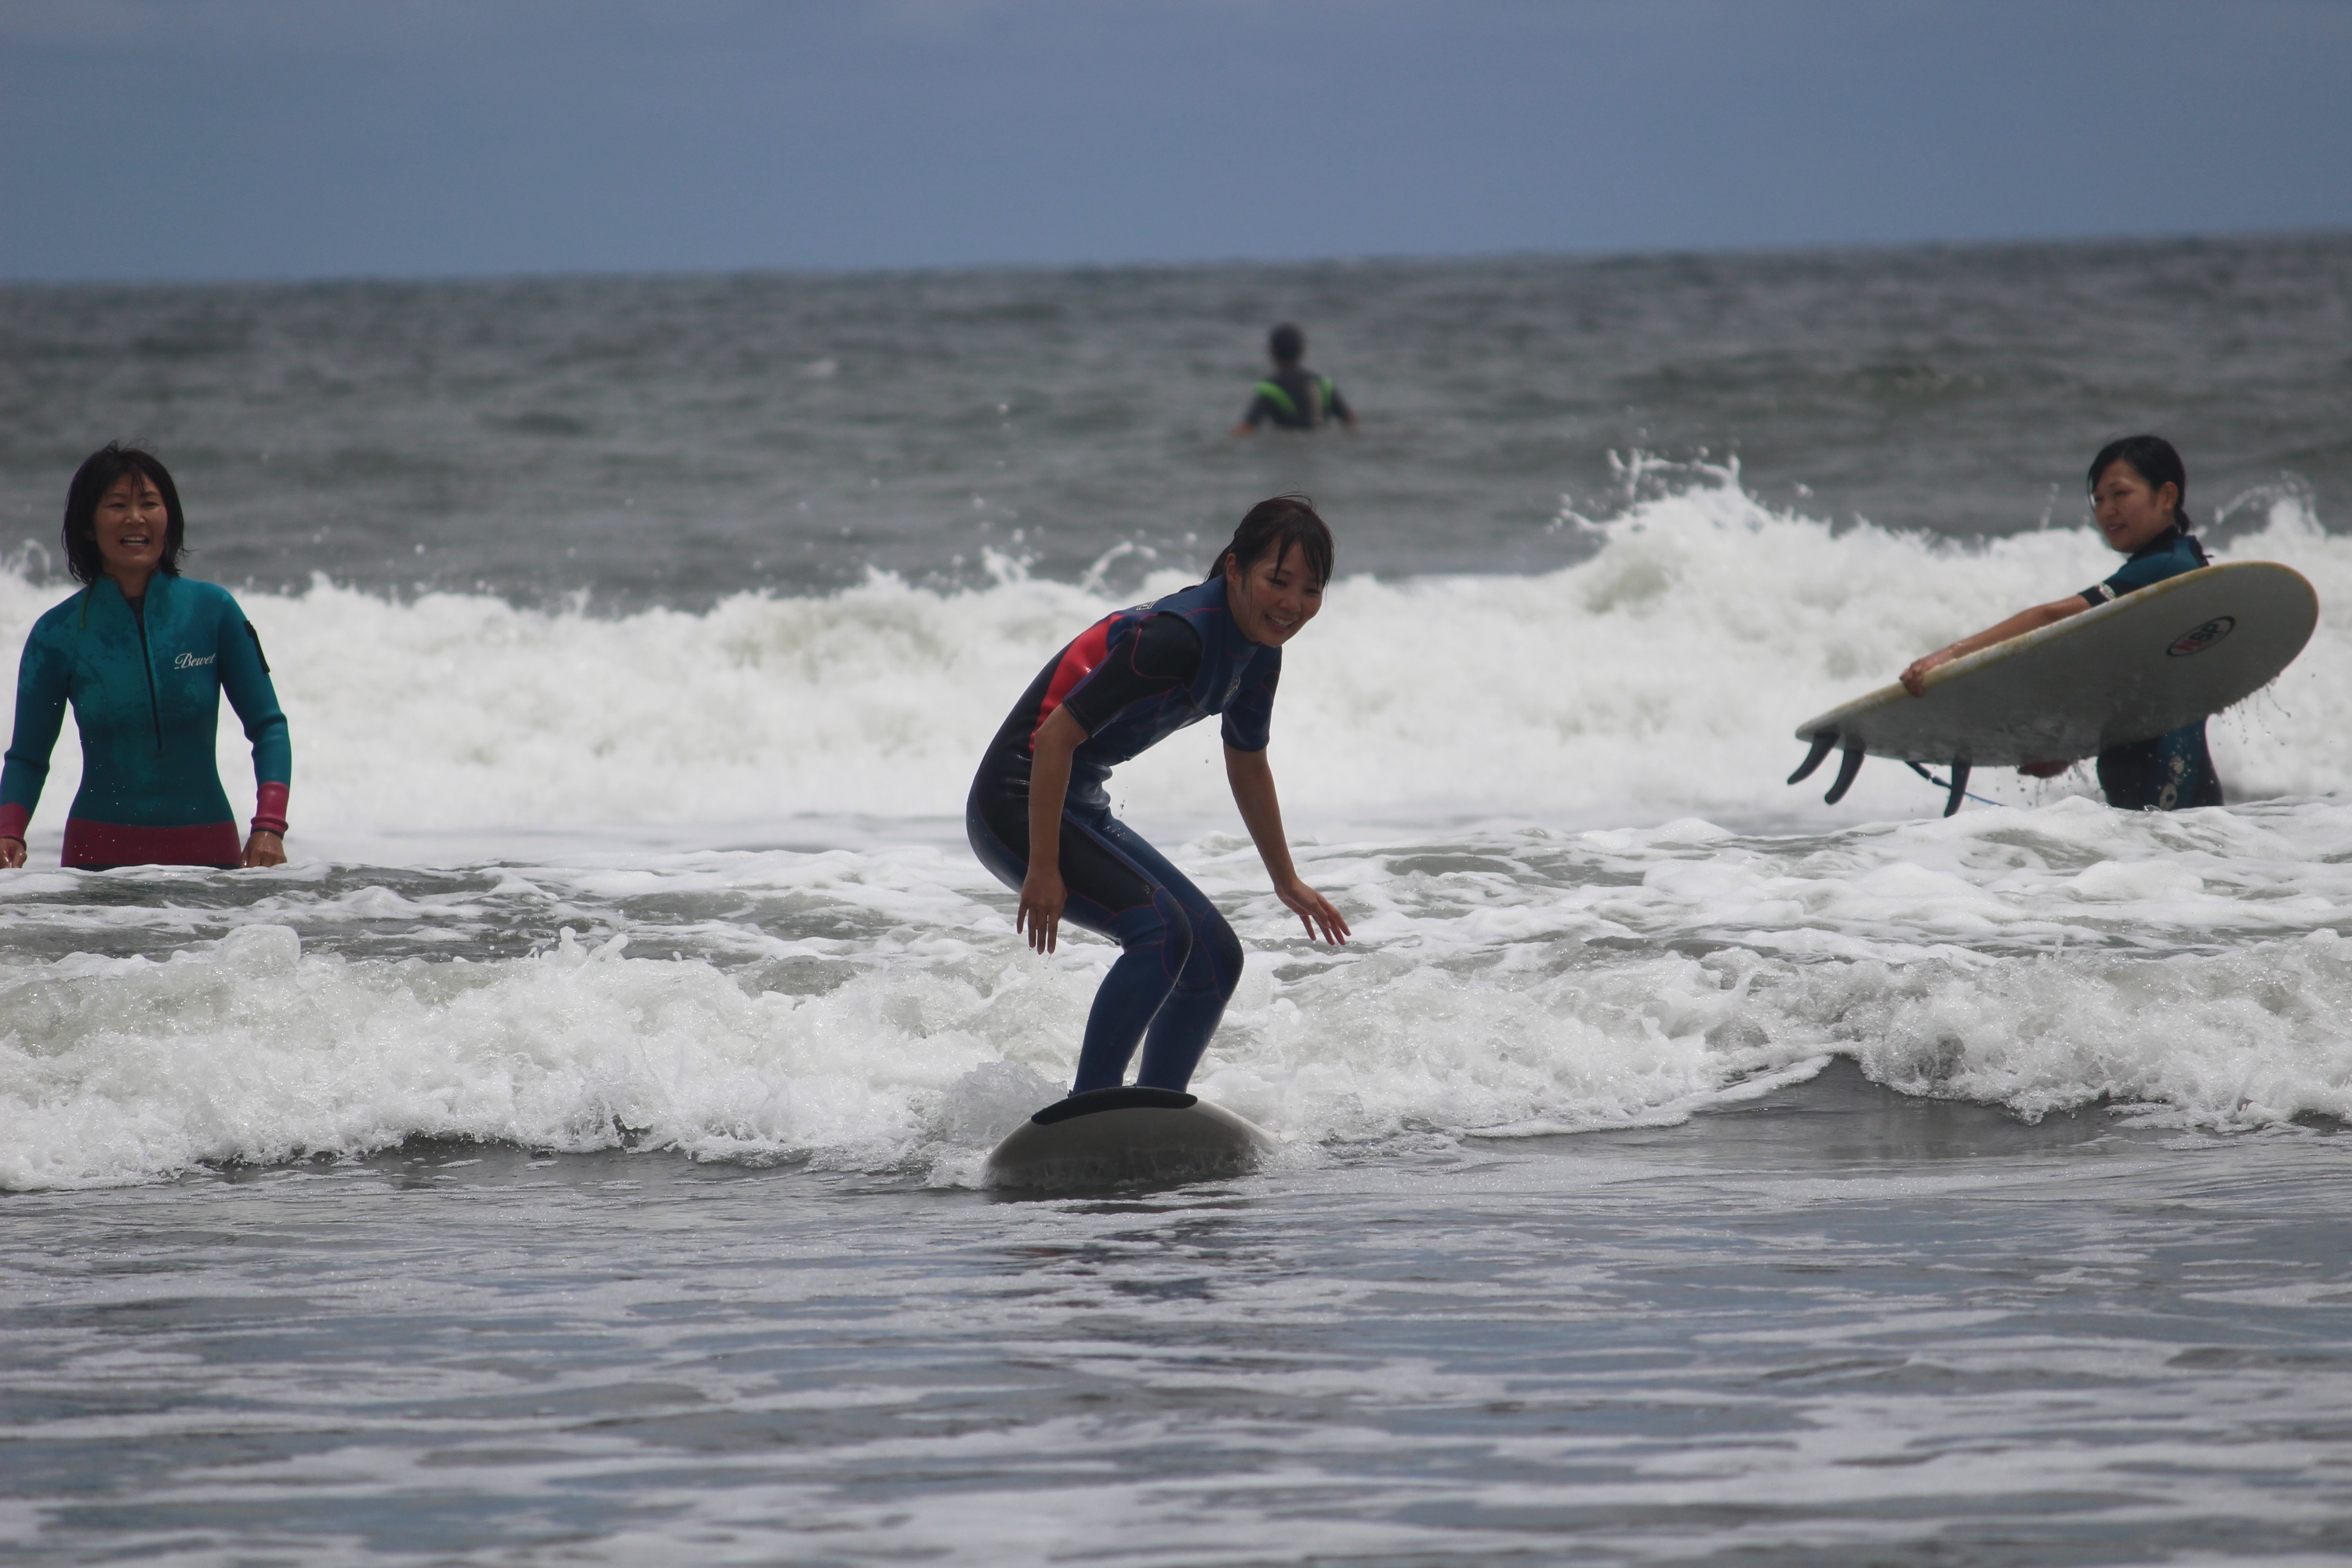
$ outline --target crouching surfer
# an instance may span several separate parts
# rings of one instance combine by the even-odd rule
[[[2076,615],[2138,589],[2209,563],[2182,504],[2186,488],[2185,466],[2170,442],[2146,434],[2114,441],[2100,450],[2089,468],[2088,479],[2096,523],[2111,546],[2129,559],[2100,584],[2030,609],[1912,662],[1899,679],[1914,696],[1923,695],[1925,676],[1940,665]],[[2108,805],[2126,809],[2179,809],[2223,805],[2222,791],[2209,753],[2203,719],[2162,735],[2099,752],[2096,774]],[[2028,763],[2020,771],[2045,778],[2063,770],[2065,763]]]
[[[1332,903],[1299,879],[1287,848],[1266,750],[1283,647],[1318,613],[1335,554],[1328,528],[1303,498],[1283,496],[1253,507],[1201,584],[1104,618],[1074,639],[1043,668],[989,745],[968,799],[967,836],[981,862],[1020,897],[1015,924],[1038,953],[1053,952],[1063,919],[1120,943],[1123,951],[1100,986],[1087,1021],[1072,1094],[1118,1087],[1140,1040],[1139,1085],[1181,1092],[1191,1078],[1240,978],[1244,952],[1230,925],[1204,894],[1150,844],[1112,815],[1105,785],[1111,768],[1210,714],[1221,715],[1227,776],[1238,808],[1284,905],[1298,915],[1310,936],[1343,943],[1349,927]]]

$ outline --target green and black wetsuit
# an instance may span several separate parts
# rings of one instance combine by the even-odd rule
[[[1333,419],[1352,420],[1354,415],[1330,378],[1318,375],[1297,364],[1279,367],[1270,378],[1255,383],[1253,399],[1244,416],[1244,423],[1253,429],[1270,420],[1279,429],[1316,429]]]

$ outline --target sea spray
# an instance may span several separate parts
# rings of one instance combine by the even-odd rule
[[[2052,530],[1964,547],[1862,525],[1844,529],[1761,505],[1719,469],[1596,525],[1601,546],[1583,563],[1538,575],[1339,580],[1318,623],[1287,651],[1273,758],[1295,821],[1389,822],[1507,813],[1590,826],[1697,815],[1736,823],[1841,824],[1921,811],[1927,789],[1897,766],[1866,768],[1857,793],[1835,811],[1780,782],[1802,752],[1790,734],[1799,720],[1885,681],[1917,653],[2105,574],[2116,559],[2089,529]],[[753,822],[824,814],[955,818],[979,751],[1024,684],[1061,644],[1118,602],[1004,564],[985,589],[928,590],[882,574],[829,597],[735,595],[699,614],[658,608],[619,616],[522,608],[490,595],[428,594],[405,603],[320,583],[297,596],[243,595],[269,650],[297,748],[295,840],[439,830]],[[2215,753],[2233,799],[2335,789],[2352,764],[2352,689],[2328,677],[2352,656],[2352,541],[2322,531],[2299,496],[2283,495],[2263,528],[2238,535],[2220,558],[2284,560],[2317,584],[2323,620],[2309,649],[2271,689],[2213,726]],[[1122,768],[1114,793],[1136,813],[1204,825],[1229,812],[1212,728],[1203,727]],[[0,575],[0,643],[13,640],[56,595],[56,586]],[[78,773],[69,725],[36,828],[54,832]],[[2090,789],[2080,773],[2053,786],[1989,774],[1982,785],[2019,804]],[[222,774],[243,810],[252,773],[236,725],[222,725]],[[1188,579],[1163,572],[1144,594],[1171,592]]]

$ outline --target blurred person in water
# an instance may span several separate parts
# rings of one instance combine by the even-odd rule
[[[967,804],[967,836],[981,863],[1020,897],[1014,922],[1039,954],[1054,952],[1063,919],[1119,943],[1124,950],[1101,984],[1087,1019],[1072,1094],[1118,1087],[1140,1042],[1139,1085],[1184,1089],[1240,980],[1244,951],[1226,919],[1189,879],[1112,813],[1106,786],[1111,769],[1185,727],[1219,713],[1229,787],[1282,903],[1300,918],[1309,936],[1343,944],[1349,927],[1332,903],[1300,879],[1288,850],[1266,750],[1284,646],[1317,615],[1334,561],[1330,531],[1303,497],[1277,497],[1253,507],[1201,584],[1103,618],[1056,653],[1020,699],[985,752]]]
[[[2087,473],[2095,521],[2111,547],[2129,559],[2099,584],[2032,608],[1914,661],[1899,678],[1914,697],[1923,694],[1926,675],[1939,666],[2210,563],[2182,505],[2186,489],[2185,465],[2171,443],[2155,435],[2138,435],[2111,442],[2095,455]],[[2163,735],[2102,752],[2096,759],[2096,774],[2108,805],[2126,810],[2169,810],[2223,805],[2223,793],[2210,755],[2203,719]],[[2039,777],[2053,776],[2068,763],[2027,763],[2020,771]]]
[[[63,866],[96,869],[139,864],[252,867],[283,864],[291,743],[256,631],[226,590],[180,575],[185,521],[176,487],[163,465],[149,452],[111,443],[85,460],[69,485],[61,534],[70,573],[84,587],[36,622],[21,656],[14,733],[0,776],[0,867],[25,865],[26,826],[42,792],[68,704],[73,709],[83,754],[83,774],[65,826]],[[252,745],[259,804],[243,847],[215,764],[218,700],[226,690]]]
[[[1330,378],[1317,374],[1303,366],[1304,335],[1297,326],[1285,322],[1272,329],[1268,342],[1272,374],[1255,384],[1253,398],[1233,435],[1252,435],[1262,424],[1271,422],[1277,429],[1317,430],[1334,418],[1353,428],[1356,417]]]

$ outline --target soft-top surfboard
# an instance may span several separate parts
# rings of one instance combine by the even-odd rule
[[[989,1179],[999,1187],[1060,1188],[1169,1183],[1223,1178],[1246,1173],[1274,1144],[1271,1137],[1241,1116],[1185,1092],[1129,1085],[1074,1095],[1038,1110],[997,1146],[986,1163]]]
[[[2316,626],[2317,595],[2303,575],[2277,563],[2244,562],[2210,565],[2175,576],[1939,667],[1925,677],[1925,695],[1914,699],[1900,684],[1889,685],[1806,721],[1795,732],[1812,748],[1789,783],[1806,779],[1833,749],[1843,751],[1841,767],[1824,799],[1834,805],[1848,791],[1865,754],[1951,765],[1947,816],[1958,809],[1970,767],[2068,763],[2195,722],[2245,699],[2273,680],[2303,649]]]

